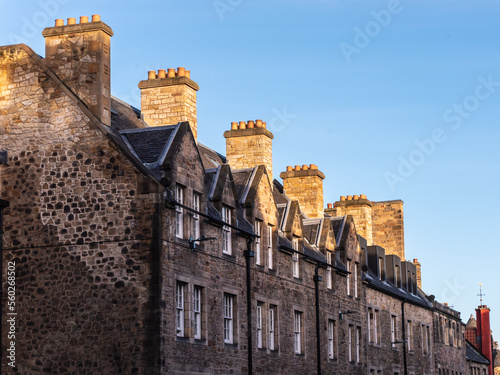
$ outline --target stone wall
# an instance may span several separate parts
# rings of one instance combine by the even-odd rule
[[[8,152],[7,165],[0,165],[0,198],[10,200],[10,207],[4,210],[4,264],[12,260],[16,265],[16,364],[18,372],[24,374],[59,373],[87,374],[92,373],[133,373],[152,374],[151,367],[157,360],[152,349],[157,343],[152,342],[154,328],[150,311],[155,287],[151,276],[151,259],[153,211],[148,192],[144,190],[143,177],[103,133],[82,110],[75,97],[68,96],[63,86],[49,77],[38,57],[24,45],[0,48],[2,72],[0,79],[0,148]],[[3,362],[3,371],[8,371],[7,363]],[[3,330],[9,329],[3,320]]]

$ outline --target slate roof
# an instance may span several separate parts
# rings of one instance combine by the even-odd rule
[[[319,230],[320,230],[321,219],[305,219],[303,225],[303,236],[308,239],[308,241],[312,244],[316,244],[318,239]]]
[[[473,315],[471,313],[471,315],[466,325],[466,328],[477,328],[477,322]]]
[[[312,258],[320,262],[327,263],[326,257],[319,251],[314,248],[310,246],[305,245],[304,244],[303,249],[304,254],[311,258]]]
[[[177,125],[171,125],[169,126],[164,126],[151,128],[129,129],[120,131],[121,134],[140,160],[145,164],[149,164],[161,162],[161,159],[165,154],[168,143],[177,128]]]
[[[200,143],[198,143],[198,147],[201,158],[205,169],[217,168],[218,166],[226,163],[226,157],[223,155]]]
[[[143,128],[147,126],[141,119],[141,111],[127,103],[124,102],[117,98],[112,96],[111,99],[111,128],[117,130],[140,128]]]
[[[389,280],[381,281],[370,269],[362,275],[364,280],[368,286],[401,299],[404,299],[408,302],[421,306],[425,308],[432,308],[432,304],[424,297],[423,293],[419,292],[418,291],[418,295],[412,294],[396,286]]]
[[[482,364],[486,365],[490,365],[490,361],[476,348],[467,340],[466,341],[466,359],[473,362]]]

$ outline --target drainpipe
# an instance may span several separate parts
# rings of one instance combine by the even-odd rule
[[[0,318],[3,322],[3,308],[2,310],[3,304],[3,209],[9,207],[9,202],[4,200],[0,199]],[[3,354],[3,349],[1,344],[2,340],[1,341],[2,335],[2,326],[0,323],[0,368],[1,370]]]
[[[247,248],[244,252],[244,256],[246,261],[246,283],[247,305],[247,330],[248,364],[248,374],[251,375],[253,374],[253,359],[252,354],[253,350],[252,337],[253,332],[252,327],[252,310],[251,287],[251,273],[250,260],[254,257],[254,253],[252,250],[252,243],[255,237],[248,237],[247,240]]]
[[[315,285],[315,292],[316,314],[316,327],[317,349],[317,375],[321,375],[321,349],[320,326],[320,314],[319,291],[319,282],[322,278],[318,273],[319,265],[316,265],[315,269],[315,273],[313,278]]]
[[[405,300],[403,300],[401,304],[402,314],[402,321],[403,349],[404,371],[404,375],[408,375],[407,372],[407,342],[405,326],[406,326],[405,317],[405,309],[404,311]]]

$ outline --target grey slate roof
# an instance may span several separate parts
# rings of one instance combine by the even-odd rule
[[[490,364],[490,361],[476,348],[467,340],[466,341],[466,359],[472,362],[488,365]]]
[[[162,155],[163,155],[169,140],[177,127],[177,125],[172,125],[170,126],[164,126],[151,128],[128,130],[123,130],[119,132],[126,139],[142,162],[147,164],[159,162]]]
[[[412,294],[396,286],[389,280],[382,281],[369,269],[363,276],[363,281],[365,281],[368,286],[383,292],[391,295],[400,299],[404,299],[413,304],[415,304],[429,309],[432,308],[432,304],[426,299],[422,293],[418,293],[418,295]]]
[[[141,119],[141,111],[127,103],[124,102],[117,98],[112,96],[111,99],[111,128],[118,130],[140,128],[146,127],[146,125]]]
[[[203,164],[205,169],[217,168],[218,166],[226,163],[226,159],[225,156],[219,153],[200,143],[198,143],[198,147]]]

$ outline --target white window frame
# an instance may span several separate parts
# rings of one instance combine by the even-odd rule
[[[267,236],[268,257],[268,267],[269,269],[273,269],[274,268],[273,259],[273,250],[272,231],[273,227],[270,225],[268,225]]]
[[[192,213],[192,236],[193,240],[199,239],[200,237],[200,218],[198,213],[197,212],[200,212],[200,204],[201,198],[200,194],[196,193],[193,193],[193,211],[197,211]]]
[[[231,227],[227,226],[228,225],[223,225],[222,229],[223,239],[223,253],[225,254],[232,255]],[[229,207],[223,206],[222,209],[222,221],[226,223],[231,224],[231,210]]]
[[[262,313],[262,303],[258,302],[256,311],[257,321],[257,326],[256,324],[257,332],[257,347],[259,348],[263,348],[263,334]]]
[[[271,305],[269,308],[269,349],[271,350],[275,350],[275,330],[276,310],[276,306]]]
[[[391,345],[394,350],[396,347],[397,346],[393,343],[397,340],[397,316],[395,315],[391,315]]]
[[[326,283],[327,289],[332,289],[333,285],[332,280],[332,268],[331,266],[327,266],[326,271]],[[332,253],[328,251],[326,253],[327,264],[331,265],[332,259]]]
[[[367,332],[368,334],[368,342],[373,342],[373,341],[372,332],[371,334],[373,323],[373,319],[374,313],[372,308],[370,306],[368,309]]]
[[[185,284],[177,280],[176,287],[176,335],[179,337],[184,337],[185,329],[184,317],[185,311],[184,301],[185,295]]]
[[[354,327],[353,325],[349,325],[348,328],[348,361],[351,362],[352,362],[352,355],[353,355],[352,351],[352,347],[353,333]]]
[[[355,341],[356,347],[356,362],[359,363],[360,363],[361,355],[361,346],[360,348],[361,342],[361,327],[356,327],[356,331],[355,329],[356,335],[356,343]]]
[[[413,348],[412,341],[413,337],[412,326],[412,322],[413,321],[409,320],[407,322],[407,333],[406,331],[407,337],[407,348],[408,352],[412,350]]]
[[[184,219],[183,208],[176,204],[175,209],[175,223],[176,237],[182,239],[183,237],[184,227],[183,223]],[[177,185],[175,188],[175,199],[177,203],[183,204],[184,198],[184,188],[181,186]]]
[[[374,340],[372,341],[376,344],[379,344],[379,310],[374,310],[373,332]]]
[[[298,239],[293,238],[292,243],[292,247],[294,251],[297,251],[292,254],[292,273],[294,278],[299,278],[300,272],[299,262],[298,245]]]
[[[347,287],[347,295],[350,296],[351,294],[350,278],[351,266],[351,260],[348,260],[346,261],[347,269],[348,272],[346,277]]]
[[[194,339],[201,339],[202,337],[202,287],[194,285],[193,294],[193,321],[194,335]]]
[[[301,346],[302,344],[301,329],[301,323],[302,313],[297,311],[294,311],[294,350],[295,354],[302,354],[302,350]]]
[[[234,323],[234,296],[228,293],[224,293],[223,305],[224,309],[224,333],[223,337],[224,339],[224,343],[233,344],[234,340],[234,333],[233,329]]]
[[[334,359],[335,357],[335,327],[336,323],[335,320],[330,319],[328,322],[328,351],[329,359]]]
[[[353,280],[354,284],[354,297],[357,298],[358,298],[358,271],[359,265],[356,261],[354,264],[354,276]]]
[[[261,231],[262,223],[256,219],[254,227],[254,230],[258,237],[255,238],[255,262],[257,265],[261,265]]]

